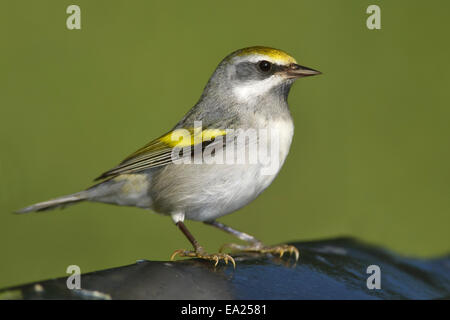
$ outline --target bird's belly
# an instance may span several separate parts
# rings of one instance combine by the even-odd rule
[[[267,179],[261,179],[259,173],[261,169],[259,165],[231,165],[219,164],[213,165],[203,164],[201,165],[170,165],[165,168],[165,179],[169,176],[176,181],[163,183],[154,177],[152,189],[153,206],[156,211],[164,213],[184,212],[186,219],[202,221],[212,220],[237,210],[252,201],[268,186]]]

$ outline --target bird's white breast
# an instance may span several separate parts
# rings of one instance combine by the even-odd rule
[[[265,125],[271,133],[269,136],[270,138],[270,144],[268,152],[271,155],[269,167],[262,166],[260,169],[258,180],[260,190],[262,191],[270,185],[280,170],[289,152],[292,141],[294,130],[294,125],[292,119],[288,118],[275,119],[267,121]],[[277,153],[277,156],[274,154]]]

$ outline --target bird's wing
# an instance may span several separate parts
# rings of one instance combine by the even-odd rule
[[[94,180],[99,180],[107,178],[111,178],[121,174],[138,172],[144,170],[169,164],[173,161],[173,154],[174,148],[178,148],[178,150],[182,155],[182,157],[191,157],[194,151],[194,146],[201,144],[203,149],[208,145],[214,142],[217,137],[226,135],[226,130],[207,128],[203,129],[197,128],[190,128],[188,129],[176,129],[152,141],[129,156],[113,169],[105,172]]]

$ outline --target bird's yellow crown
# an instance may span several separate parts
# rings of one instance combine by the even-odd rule
[[[253,46],[255,47],[250,47],[239,50],[236,54],[236,56],[259,55],[267,56],[268,58],[281,64],[287,64],[296,63],[296,60],[291,56],[285,52],[281,50],[268,47],[258,46]]]

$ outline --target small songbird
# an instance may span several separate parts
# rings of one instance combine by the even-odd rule
[[[282,254],[287,251],[298,259],[299,253],[295,247],[288,245],[267,246],[254,237],[220,223],[216,219],[239,209],[251,202],[273,182],[288,154],[294,131],[294,127],[287,100],[291,86],[297,78],[320,74],[320,72],[297,64],[295,59],[283,51],[267,47],[256,46],[237,50],[223,59],[210,78],[198,102],[171,131],[152,141],[128,157],[116,167],[104,173],[96,179],[102,181],[86,190],[29,206],[16,212],[21,213],[51,209],[85,201],[91,201],[150,209],[158,213],[171,216],[175,224],[185,235],[193,246],[193,250],[176,250],[171,257],[172,261],[176,255],[199,258],[214,261],[216,266],[220,260],[236,263],[229,254],[221,253],[223,248],[239,251]],[[248,245],[226,244],[215,254],[208,254],[187,229],[184,223],[185,219],[204,222],[231,234],[248,243]]]

